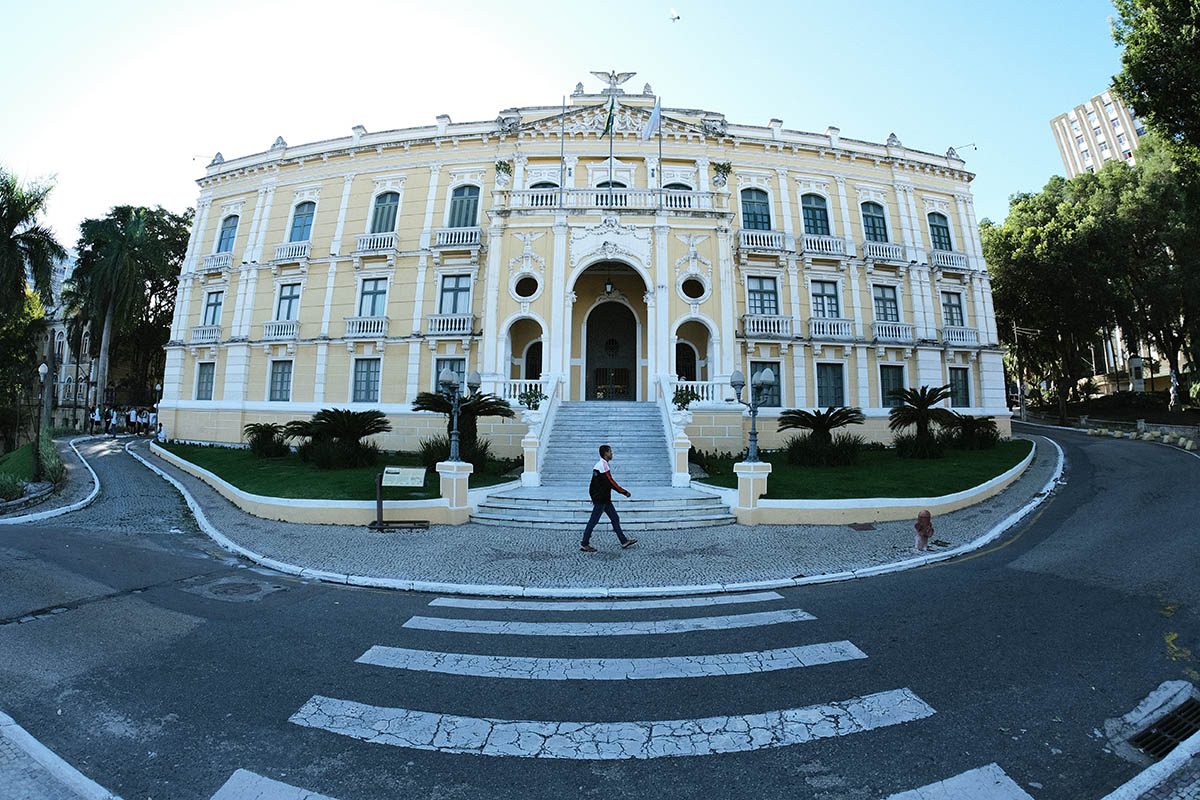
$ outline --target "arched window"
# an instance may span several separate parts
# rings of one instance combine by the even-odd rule
[[[310,240],[315,208],[315,202],[307,201],[295,206],[289,242],[303,242]]]
[[[876,242],[888,242],[888,237],[886,219],[883,207],[879,203],[871,202],[864,202],[861,207],[864,235],[867,241]]]
[[[63,402],[71,401],[74,397],[74,382],[72,377],[68,377],[65,384],[65,391],[63,397]]]
[[[391,233],[395,231],[397,214],[399,202],[399,194],[395,192],[385,192],[377,197],[374,204],[370,229],[370,233]]]
[[[533,192],[529,197],[531,206],[536,207],[548,207],[558,204],[557,193],[559,188],[558,184],[548,181],[540,181],[533,184],[528,188]]]
[[[465,228],[477,226],[479,195],[479,187],[467,185],[454,189],[451,196],[449,227],[454,228]]]
[[[825,198],[819,195],[810,193],[802,196],[802,213],[805,233],[816,235],[830,235],[829,217]]]
[[[54,351],[55,355],[55,362],[59,364],[63,362],[64,349],[65,345],[65,333],[60,332],[56,335],[55,342],[55,347]]]
[[[948,218],[941,213],[933,212],[927,216],[933,250],[952,251],[952,243]]]
[[[540,380],[542,375],[542,364],[543,348],[541,340],[530,344],[527,349],[523,361],[524,380]]]
[[[596,194],[596,205],[606,207],[621,207],[626,205],[628,200],[627,194],[623,192],[611,191],[618,189],[627,189],[624,183],[616,181],[610,182],[606,180],[595,185],[597,189],[610,190]]]
[[[692,207],[692,187],[682,183],[676,182],[664,185],[664,206],[668,208],[679,209],[687,209]]]
[[[90,357],[90,333],[84,333],[82,338],[81,353],[85,358]]]
[[[679,379],[687,381],[697,381],[697,351],[690,343],[681,341],[676,343],[676,375]]]
[[[232,252],[239,222],[239,215],[230,215],[223,219],[221,225],[217,244],[216,253],[228,253]]]
[[[769,199],[767,193],[762,190],[754,188],[742,189],[741,197],[743,228],[754,230],[771,230]]]

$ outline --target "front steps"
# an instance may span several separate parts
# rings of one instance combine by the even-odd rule
[[[575,488],[552,486],[517,488],[491,495],[479,504],[471,519],[480,524],[511,527],[530,526],[552,530],[577,530],[581,535],[591,512],[592,506],[585,483]],[[630,484],[622,484],[634,495],[628,499],[614,493],[614,504],[620,517],[622,528],[628,532],[662,530],[673,530],[731,524],[735,521],[728,507],[716,496],[690,489]],[[606,516],[601,516],[596,528],[597,534],[611,531],[611,525]]]

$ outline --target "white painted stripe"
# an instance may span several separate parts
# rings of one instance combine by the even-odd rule
[[[738,595],[637,600],[591,601],[542,601],[500,600],[465,598],[438,598],[430,602],[429,606],[468,608],[543,611],[591,611],[653,609],[736,604],[780,600],[784,597],[776,592],[759,592]]]
[[[653,658],[608,658],[586,659],[542,658],[449,653],[382,646],[374,646],[358,659],[358,663],[409,670],[481,677],[541,680],[637,680],[725,676],[778,671],[867,658],[866,654],[848,640],[764,651]]]
[[[210,800],[334,800],[333,798],[271,779],[240,768],[229,779]]]
[[[119,796],[110,792],[86,776],[35,738],[11,717],[0,711],[0,736],[31,758],[50,775],[53,780],[69,791],[75,800],[120,800]]]
[[[777,611],[739,615],[642,621],[575,622],[571,623],[459,619],[435,617],[413,616],[401,627],[455,633],[574,637],[579,636],[608,636],[664,634],[753,627],[816,619],[811,615],[797,608]]]
[[[949,779],[941,781],[919,788],[890,796],[887,800],[961,800],[966,797],[975,800],[1032,800],[1031,796],[1023,791],[997,764],[993,763],[986,766],[968,771]]]
[[[676,720],[629,722],[519,721],[457,716],[398,708],[381,707],[315,695],[289,721],[373,743],[416,749],[504,757],[599,760],[643,759],[741,752],[793,745],[915,721],[936,713],[909,689],[898,689],[826,704],[748,715]]]

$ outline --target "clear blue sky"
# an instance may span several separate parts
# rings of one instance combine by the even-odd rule
[[[633,86],[649,82],[667,105],[723,111],[730,120],[760,124],[779,116],[788,128],[817,131],[836,124],[846,137],[883,141],[893,130],[907,146],[938,152],[953,144],[978,176],[973,186],[979,217],[1003,218],[1011,193],[1038,189],[1061,167],[1048,119],[1103,90],[1119,67],[1119,54],[1110,39],[1108,0],[966,2],[872,0],[743,2],[677,0],[446,2],[212,0],[201,3],[0,0],[7,33],[0,66],[7,83],[0,103],[0,164],[24,178],[56,177],[48,220],[64,242],[74,243],[79,220],[120,203],[160,204],[179,211],[195,202],[197,179],[216,150],[229,157],[265,150],[278,134],[293,144],[345,135],[355,123],[376,130],[431,123],[439,112],[458,121],[491,119],[504,107],[555,103],[579,81],[594,90],[590,70],[637,71]],[[669,22],[672,5],[683,18]]]

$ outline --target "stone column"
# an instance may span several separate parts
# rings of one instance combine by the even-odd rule
[[[443,461],[436,464],[436,469],[440,477],[440,495],[448,502],[448,513],[447,524],[462,524],[467,522],[470,516],[469,489],[469,477],[473,470],[471,463]]]
[[[744,525],[758,525],[759,498],[767,492],[768,477],[773,468],[769,462],[739,462],[734,465],[738,486],[738,501],[733,510],[738,523]]]
[[[543,332],[544,340],[544,354],[547,358],[548,371],[563,375],[565,381],[563,399],[570,400],[570,329],[572,322],[570,313],[570,303],[565,300],[568,293],[566,282],[567,239],[568,227],[565,214],[558,214],[552,227],[553,235],[550,282],[551,316],[548,330]]]

